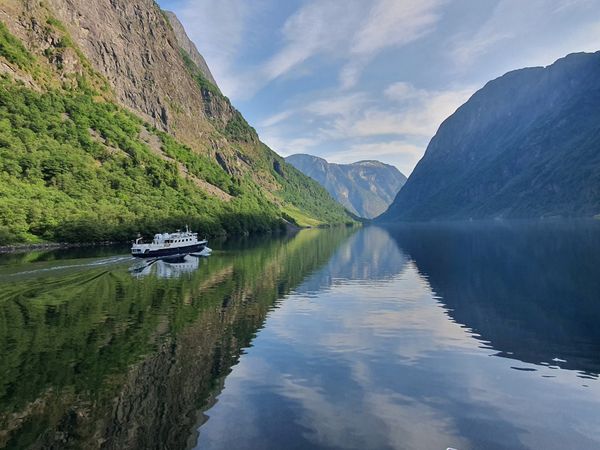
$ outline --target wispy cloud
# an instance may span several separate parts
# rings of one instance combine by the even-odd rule
[[[440,16],[439,9],[445,1],[441,0],[422,0],[418,2],[411,0],[377,0],[373,5],[366,19],[359,26],[351,41],[350,54],[353,58],[340,70],[340,82],[343,89],[352,88],[358,81],[361,73],[365,66],[380,52],[387,48],[403,46],[417,40],[432,31]]]
[[[471,87],[442,91],[419,89],[406,82],[397,82],[385,88],[384,94],[388,101],[381,100],[378,105],[360,110],[350,110],[344,115],[335,121],[334,135],[359,137],[385,135],[404,135],[415,136],[428,139],[433,135],[443,120],[453,113],[461,104],[465,102],[475,90]]]
[[[570,52],[599,50],[600,46],[600,18],[597,13],[599,0],[495,0],[491,8],[476,2],[453,2],[449,0],[299,0],[292,2],[268,0],[158,0],[163,7],[175,10],[208,63],[220,86],[258,130],[261,138],[275,150],[284,154],[306,152],[345,162],[361,159],[378,158],[409,172],[442,122],[478,88],[509,70],[535,65],[546,65]]]
[[[360,18],[357,9],[361,5],[358,1],[341,2],[333,0],[322,0],[307,2],[285,21],[281,31],[284,44],[281,49],[268,60],[262,70],[267,80],[272,80],[287,73],[308,59],[322,53],[334,53],[341,50],[346,44],[348,36],[356,20]]]
[[[264,119],[259,123],[259,127],[268,128],[276,125],[284,121],[293,115],[296,112],[293,110],[285,110],[278,113],[272,115]]]
[[[285,154],[315,151],[333,161],[348,163],[363,159],[378,159],[395,165],[408,174],[423,154],[427,144],[441,123],[472,95],[476,88],[471,87],[451,89],[443,91],[420,89],[407,82],[398,82],[387,86],[383,93],[373,98],[364,92],[341,93],[308,103],[302,107],[275,114],[264,121],[265,127],[259,130],[273,148]],[[293,127],[300,123],[309,123],[303,138],[297,136],[290,139],[285,138],[287,126]],[[330,149],[323,154],[323,149]]]
[[[518,0],[499,0],[491,14],[478,28],[460,33],[451,40],[449,55],[458,71],[466,71],[481,63],[482,58],[494,54],[501,54],[503,59],[511,60],[509,68],[515,69],[525,65],[546,65],[569,52],[578,51],[587,51],[599,48],[598,34],[591,32],[600,21],[589,20],[597,16],[598,0],[529,0],[525,2]],[[569,26],[572,21],[577,21],[578,25],[565,33],[558,30]],[[504,52],[507,48],[512,52]]]
[[[355,92],[355,93],[339,95],[312,102],[305,106],[303,110],[322,116],[330,116],[341,115],[343,116],[353,112],[362,107],[368,102],[368,97],[366,93],[362,92]]]
[[[405,45],[418,39],[429,32],[438,19],[437,11],[443,2],[442,0],[424,0],[417,2],[410,0],[376,0],[371,3],[353,0],[343,2],[332,0],[310,1],[302,7],[285,22],[282,31],[285,44],[280,51],[267,61],[263,69],[266,79],[271,80],[284,75],[309,59],[322,54],[327,54],[344,62],[340,75],[344,89],[355,85],[364,66],[381,51],[390,47]]]
[[[411,144],[403,140],[391,140],[371,143],[353,144],[346,149],[328,154],[327,158],[330,162],[341,163],[352,163],[360,160],[369,159],[373,159],[381,161],[387,161],[394,164],[404,175],[408,176],[423,154],[423,147]]]
[[[272,149],[282,156],[287,156],[298,153],[314,153],[315,147],[321,144],[320,139],[310,138],[290,138],[274,132],[265,131],[261,135],[261,139]]]

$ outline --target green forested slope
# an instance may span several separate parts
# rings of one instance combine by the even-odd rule
[[[282,226],[284,219],[302,224],[308,216],[312,224],[342,223],[352,220],[318,184],[300,174],[262,143],[240,114],[215,133],[249,161],[247,171],[229,171],[213,157],[194,150],[147,123],[115,102],[108,82],[94,70],[58,21],[49,17],[45,24],[53,43],[40,56],[33,53],[0,22],[0,59],[9,69],[0,74],[0,244],[42,241],[94,241],[131,239],[137,232],[150,233],[187,224],[205,233],[262,231]],[[211,84],[198,78],[198,89],[232,108],[228,100]],[[82,69],[77,73],[67,73],[64,68],[68,57],[76,57]],[[257,182],[257,178],[271,180],[272,190]]]

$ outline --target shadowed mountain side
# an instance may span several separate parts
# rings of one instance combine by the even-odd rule
[[[427,278],[432,288],[448,310],[448,315],[481,336],[482,342],[487,342],[503,356],[535,364],[549,364],[596,375],[600,373],[600,331],[596,319],[600,314],[600,280],[597,267],[592,263],[600,250],[600,223],[579,224],[539,223],[512,225],[505,224],[406,226],[390,229],[390,233],[401,249],[414,260],[420,273]]]
[[[486,84],[440,126],[419,163],[389,209],[379,220],[388,223],[399,221],[422,221],[479,218],[534,218],[554,216],[573,217],[591,217],[600,213],[600,52],[571,54],[544,68],[540,67],[516,70]]]
[[[395,167],[376,161],[361,161],[350,164],[340,164],[330,163],[321,158],[305,154],[297,154],[286,157],[286,161],[308,176],[320,183],[334,198],[352,213],[364,218],[373,218],[378,216],[386,210],[406,181],[406,177]]]
[[[128,265],[52,270],[0,279],[0,447],[15,449],[67,448],[138,449],[187,448],[194,445],[197,425],[206,419],[201,412],[219,393],[225,377],[263,324],[268,312],[279,299],[327,262],[337,247],[349,235],[347,230],[326,231],[314,230],[286,239],[276,239],[202,261],[195,272],[183,270],[179,278],[161,278],[159,273],[137,278],[127,271]],[[46,269],[52,263],[40,263],[40,268]]]

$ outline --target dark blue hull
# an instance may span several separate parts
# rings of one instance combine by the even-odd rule
[[[157,250],[149,250],[144,253],[132,253],[132,256],[139,258],[157,258],[175,256],[179,255],[183,256],[192,253],[196,253],[200,252],[206,248],[206,243],[199,243],[193,245],[177,247],[168,248],[164,248]]]

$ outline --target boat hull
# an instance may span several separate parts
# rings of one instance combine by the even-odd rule
[[[163,248],[155,250],[149,250],[149,249],[142,253],[132,253],[132,256],[144,259],[153,258],[172,257],[180,255],[181,256],[187,255],[191,253],[196,253],[200,252],[204,250],[207,244],[205,243],[199,243],[187,246],[173,247]]]

